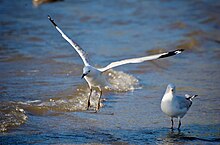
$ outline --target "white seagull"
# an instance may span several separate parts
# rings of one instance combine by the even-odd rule
[[[51,18],[48,14],[48,18],[65,40],[70,43],[70,44],[77,52],[81,58],[84,64],[83,73],[81,78],[85,78],[85,79],[87,82],[90,89],[90,92],[88,98],[87,110],[90,106],[90,98],[92,93],[92,89],[94,88],[98,88],[100,92],[97,108],[96,106],[96,113],[100,108],[100,101],[102,93],[102,91],[101,87],[105,86],[109,86],[109,85],[106,80],[102,73],[112,68],[123,65],[133,63],[140,63],[145,61],[163,58],[175,55],[180,53],[185,50],[181,49],[169,52],[159,54],[148,56],[141,57],[137,58],[127,59],[110,63],[110,64],[105,67],[101,68],[97,68],[93,66],[90,65],[87,58],[86,53],[77,43],[72,40],[66,35],[64,33]]]
[[[187,112],[191,106],[192,104],[192,100],[198,95],[194,95],[192,96],[187,94],[184,96],[176,96],[175,92],[175,86],[173,84],[169,84],[167,87],[166,91],[162,99],[161,104],[161,110],[166,114],[171,117],[171,121],[172,125],[171,128],[173,131],[173,118],[178,118],[178,122],[179,122],[178,126],[178,130],[180,130],[181,122],[181,117],[182,119]]]

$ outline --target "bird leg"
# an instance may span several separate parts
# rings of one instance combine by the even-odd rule
[[[173,130],[173,124],[174,126],[173,118],[171,116],[171,130]]]
[[[87,110],[89,110],[90,104],[91,106],[90,100],[92,93],[92,89],[90,87],[90,91],[88,99]]]
[[[180,131],[181,122],[181,118],[179,116],[178,120],[179,124],[178,125],[178,130]]]
[[[97,107],[96,112],[100,109],[101,99],[102,93],[102,89],[99,87],[98,87],[100,91],[100,93]]]

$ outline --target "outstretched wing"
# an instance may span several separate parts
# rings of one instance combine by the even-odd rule
[[[77,52],[83,61],[83,62],[85,65],[89,65],[86,55],[86,52],[75,42],[69,38],[67,38],[69,37],[62,32],[62,31],[57,25],[54,21],[54,19],[53,21],[49,15],[48,14],[48,18],[55,27],[65,40],[71,44],[71,45]]]
[[[164,53],[154,55],[142,57],[137,58],[127,59],[123,60],[110,63],[110,64],[103,68],[99,68],[100,71],[103,72],[115,67],[122,65],[133,63],[140,63],[146,61],[158,59],[172,56],[183,52],[184,51],[183,49],[179,49],[179,50],[172,51]]]

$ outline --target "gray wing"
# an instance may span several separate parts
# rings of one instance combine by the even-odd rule
[[[54,21],[54,19],[53,21],[49,15],[48,14],[48,18],[58,31],[66,41],[70,43],[70,44],[77,52],[83,61],[83,62],[85,65],[89,65],[86,52],[75,42],[69,38],[67,37],[69,36],[65,35],[66,34],[62,32],[62,31],[57,25]]]
[[[179,104],[180,109],[182,109],[186,108],[188,110],[192,104],[192,101],[186,98],[187,97],[180,96],[176,96]]]

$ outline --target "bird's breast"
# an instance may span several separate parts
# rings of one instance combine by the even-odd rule
[[[161,101],[161,110],[166,114],[171,117],[178,117],[179,114],[178,109],[176,105],[173,101],[169,100],[164,100],[166,101]]]
[[[88,84],[93,87],[104,87],[108,85],[108,84],[104,76],[100,75],[96,75],[98,76],[85,76],[85,78]]]

